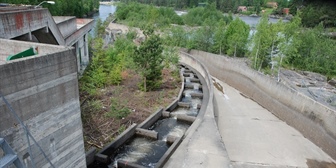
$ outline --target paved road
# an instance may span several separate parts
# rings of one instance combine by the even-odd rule
[[[303,136],[302,134],[279,119],[270,112],[262,107],[258,104],[250,99],[240,94],[240,92],[228,85],[216,79],[216,80],[223,88],[224,94],[217,89],[220,87],[215,87],[214,92],[215,97],[218,107],[218,124],[219,130],[230,160],[233,167],[309,167],[316,167],[329,166],[332,168],[336,168],[336,162],[318,147]]]

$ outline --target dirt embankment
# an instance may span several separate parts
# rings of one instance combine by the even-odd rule
[[[170,69],[163,69],[163,83],[158,90],[147,92],[143,92],[138,89],[138,85],[141,79],[134,71],[129,70],[122,73],[123,78],[123,82],[118,86],[111,85],[101,89],[98,89],[96,96],[90,98],[86,93],[81,93],[80,97],[81,99],[81,104],[82,118],[84,131],[85,149],[87,150],[91,147],[101,148],[106,144],[110,142],[121,133],[129,126],[134,123],[140,123],[143,121],[158,109],[168,106],[177,97],[181,84],[180,77],[177,75],[173,75],[173,71]]]

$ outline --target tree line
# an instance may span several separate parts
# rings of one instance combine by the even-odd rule
[[[54,0],[56,4],[52,5],[47,3],[42,4],[43,7],[48,8],[52,15],[57,16],[71,16],[82,17],[86,15],[88,15],[94,11],[98,11],[99,7],[99,0]],[[34,5],[38,5],[40,3],[44,1],[42,0],[0,0],[1,3],[20,4]]]
[[[259,14],[263,7],[267,7],[267,2],[278,2],[278,9],[273,11],[274,14],[281,13],[283,8],[290,8],[290,13],[295,15],[297,11],[301,11],[302,26],[309,27],[313,27],[318,24],[322,22],[325,27],[336,27],[336,1],[328,0],[289,0],[291,1],[285,0],[122,0],[120,1],[126,3],[133,2],[137,2],[147,4],[152,4],[158,6],[171,7],[177,9],[184,9],[193,8],[201,6],[205,6],[207,4],[215,4],[216,9],[222,12],[227,13],[231,12],[236,13],[239,6],[246,6],[255,13]]]
[[[216,8],[217,9],[221,11],[226,13],[231,12],[235,13],[237,10],[238,6],[252,6],[256,9],[260,10],[260,7],[265,6],[266,6],[267,2],[277,2],[282,9],[282,7],[286,7],[289,5],[288,0],[121,0],[121,2],[127,3],[132,2],[136,2],[148,4],[152,4],[158,6],[172,7],[177,9],[181,9],[192,8],[200,6],[204,6],[207,4],[215,4]]]
[[[294,0],[292,5],[291,7],[291,11],[295,12],[297,11],[301,11],[302,25],[306,27],[314,27],[322,22],[324,27],[336,27],[336,1],[328,0],[303,0],[305,1],[299,0]]]
[[[196,49],[219,54],[223,54],[235,57],[245,57],[250,59],[251,67],[261,71],[275,75],[279,68],[282,66],[289,68],[317,72],[331,77],[336,76],[336,61],[331,61],[336,59],[336,41],[325,35],[326,33],[323,23],[318,24],[312,28],[305,28],[302,23],[301,14],[297,14],[290,22],[286,23],[280,21],[276,23],[268,23],[268,15],[264,15],[257,26],[255,31],[251,35],[250,27],[237,17],[235,19],[232,14],[223,15],[213,4],[202,7],[198,7],[189,9],[187,14],[181,16],[180,24],[168,24],[161,26],[156,22],[150,22],[162,35],[164,45],[181,47],[189,49]],[[128,17],[137,17],[133,15],[138,15],[144,16],[136,11],[128,10],[133,16],[126,15],[124,18],[117,17],[118,21],[128,25]],[[147,23],[155,15],[147,15],[143,20]],[[174,18],[179,17],[174,13],[170,13],[166,18]],[[119,12],[124,10],[118,6],[116,13],[117,16]],[[164,10],[159,8],[150,8],[153,10]],[[135,5],[133,2],[129,5],[141,6],[141,4]],[[147,11],[141,11],[143,14]],[[154,17],[160,17],[160,13],[159,15]]]

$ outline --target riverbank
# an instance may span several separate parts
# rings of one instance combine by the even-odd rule
[[[100,1],[99,4],[102,5],[114,5],[118,2],[111,1],[107,2],[109,1]]]

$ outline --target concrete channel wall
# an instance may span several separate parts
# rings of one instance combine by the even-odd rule
[[[282,120],[302,133],[306,137],[326,152],[334,159],[336,159],[336,111],[329,108],[292,89],[276,81],[249,68],[245,63],[219,55],[193,50],[188,52],[194,57],[201,61],[210,71],[211,75],[227,83],[260,104]]]
[[[203,99],[202,106],[204,106],[207,108],[202,108],[205,110],[201,110],[198,115],[196,120],[192,126],[190,127],[194,127],[197,128],[200,124],[201,120],[202,121],[205,114],[212,116],[210,117],[215,117],[213,116],[214,112],[213,101],[213,87],[211,77],[206,67],[193,57],[187,54],[188,53],[182,53],[184,54],[180,54],[180,62],[189,66],[190,66],[196,71],[204,78],[206,85],[207,89],[203,89],[203,92],[208,92],[208,94],[205,93],[204,96],[209,95],[209,97],[204,97]],[[189,132],[189,130],[192,131],[195,129],[189,129],[186,133],[187,136]],[[201,85],[204,86],[206,86],[205,85]]]
[[[215,119],[214,102],[214,93],[212,81],[210,74],[205,66],[196,58],[186,53],[182,52],[180,54],[180,63],[190,66],[193,70],[197,71],[197,75],[199,75],[204,78],[205,82],[202,86],[203,96],[202,109],[199,113],[196,119],[186,132],[183,140],[180,145],[169,159],[164,166],[165,168],[178,167],[229,167],[230,161],[228,158],[225,147],[221,139]]]
[[[85,155],[79,99],[77,73],[76,59],[73,48],[70,48],[34,43],[43,51],[49,48],[52,53],[39,55],[7,62],[0,65],[0,91],[8,101],[24,123],[28,128],[33,136],[56,168],[74,167],[86,167],[85,159]],[[28,144],[25,133],[19,123],[2,100],[0,100],[0,137],[4,137],[20,158],[28,167],[32,167],[31,162],[32,157],[28,152]],[[51,167],[36,146],[33,144],[32,148],[33,157],[36,167]],[[18,43],[24,45],[27,43],[19,42],[13,42],[13,44]],[[34,144],[31,139],[29,143]]]

